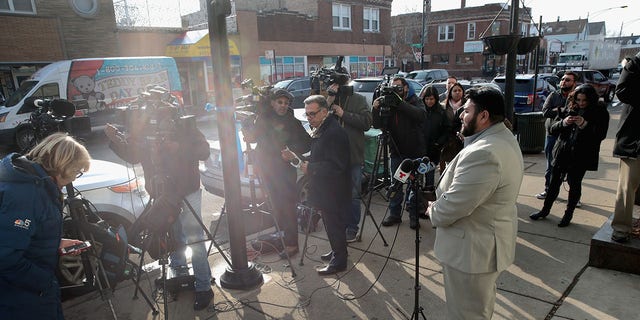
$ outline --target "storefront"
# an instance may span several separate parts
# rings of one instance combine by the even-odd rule
[[[171,42],[166,48],[165,53],[168,56],[174,57],[177,63],[183,88],[184,100],[185,106],[193,106],[198,109],[213,99],[213,65],[211,62],[211,52],[210,41],[208,30],[200,30],[188,31]],[[234,84],[239,84],[241,80],[241,69],[242,65],[239,51],[234,41],[230,39],[228,39],[232,80]]]

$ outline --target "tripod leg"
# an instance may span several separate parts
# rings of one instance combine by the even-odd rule
[[[305,238],[302,252],[301,253],[300,262],[299,260],[299,265],[302,266],[304,265],[303,261],[304,257],[306,254],[307,247],[309,234],[310,234],[310,229],[313,221],[313,213],[312,211],[309,215],[307,222],[307,226],[305,230]]]
[[[138,272],[138,277],[135,279],[132,278],[131,280],[134,284],[136,289],[135,290],[136,293],[134,295],[137,299],[137,293],[139,290],[152,312],[153,315],[157,315],[159,312],[155,307],[153,303],[148,296],[144,292],[141,287],[139,283],[139,281],[142,275]],[[129,259],[127,259],[127,261],[135,266],[141,273],[142,267],[141,265],[139,266],[135,264],[136,263]],[[142,257],[141,260],[142,262]]]
[[[206,227],[203,222],[201,218],[196,213],[196,212],[192,206],[187,200],[188,199],[183,199],[184,202],[191,212],[193,216],[201,227],[207,236],[207,239],[211,241],[211,243],[207,251],[207,256],[210,252],[212,244],[214,246],[215,246],[218,251],[230,267],[232,265],[231,262],[224,252],[220,247],[215,240],[213,236]],[[217,225],[216,228],[217,230]]]
[[[380,153],[384,151],[385,142],[384,144],[385,139],[383,138],[382,140],[378,139],[378,146],[372,170],[372,178],[369,182],[369,191],[367,195],[367,201],[365,204],[364,213],[361,224],[360,229],[356,237],[356,241],[361,242],[363,232],[365,223],[367,216],[370,217],[376,229],[382,240],[385,247],[389,245],[388,244],[382,233],[378,224],[374,218],[370,210],[371,202],[374,189],[374,185],[377,178],[378,168],[380,163],[379,159]],[[387,157],[385,153],[384,156],[385,162],[387,162]],[[386,164],[385,166],[385,172],[387,172]],[[386,174],[384,179],[387,179]]]

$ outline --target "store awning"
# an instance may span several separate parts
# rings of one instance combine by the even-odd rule
[[[200,30],[188,31],[175,39],[166,47],[165,52],[166,55],[176,58],[202,57],[209,57],[211,54],[208,30]],[[229,55],[239,55],[239,51],[235,42],[230,39],[228,40],[229,48]]]

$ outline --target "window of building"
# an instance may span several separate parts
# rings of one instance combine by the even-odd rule
[[[449,25],[439,25],[438,28],[438,35],[439,33],[438,41],[454,41],[455,27],[455,25],[451,24]]]
[[[363,30],[365,32],[380,32],[379,21],[379,9],[375,8],[365,7],[363,11],[363,25],[364,23]]]
[[[334,3],[332,6],[332,10],[333,30],[351,30],[351,9],[350,5],[344,4]]]
[[[434,64],[442,65],[449,64],[449,54],[435,54],[431,56],[431,62]]]
[[[306,62],[304,56],[276,56],[274,65],[274,60],[261,56],[260,59],[260,67],[261,79],[269,83],[273,84],[281,80],[297,77],[301,77],[305,76],[305,66]]]
[[[474,55],[472,54],[456,54],[456,64],[459,65],[468,65],[473,64],[473,59]]]
[[[380,75],[384,66],[384,56],[349,56],[349,66],[351,78],[355,78],[371,76],[376,76]]]
[[[500,21],[495,21],[491,26],[491,36],[500,35],[500,28],[501,26]]]
[[[72,7],[75,12],[79,15],[86,18],[90,18],[95,16],[98,12],[99,7],[98,0],[69,0]]]
[[[468,40],[472,40],[475,39],[476,35],[476,24],[475,22],[471,22],[467,24],[467,38]]]
[[[35,14],[36,12],[34,0],[0,0],[0,12],[21,13]]]

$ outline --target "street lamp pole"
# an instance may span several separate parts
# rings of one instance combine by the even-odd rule
[[[623,9],[629,7],[626,5],[621,5],[623,6],[619,6],[611,7],[595,11],[594,14],[595,17],[596,15],[610,10],[617,9]],[[587,40],[587,38],[589,35],[590,30],[589,29],[589,20],[590,12],[587,12],[586,25],[586,33],[584,37],[584,40]]]
[[[424,54],[425,38],[426,18],[427,7],[430,7],[430,0],[423,0],[422,22],[421,43],[421,53],[420,64],[421,68],[419,69],[423,69],[425,68],[424,63]]]

